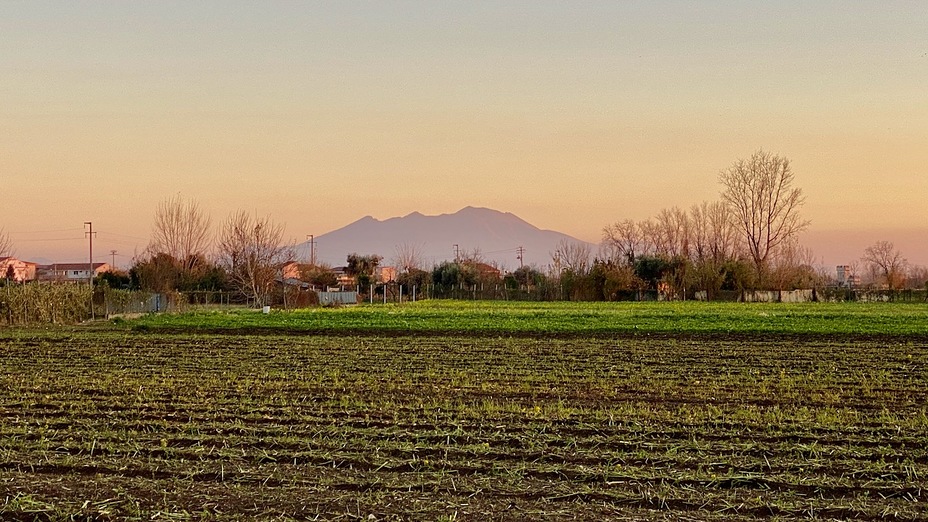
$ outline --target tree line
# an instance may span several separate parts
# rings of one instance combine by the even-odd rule
[[[604,227],[599,250],[594,253],[589,245],[563,241],[554,248],[549,266],[524,266],[506,275],[484,262],[478,250],[463,252],[456,259],[427,268],[416,246],[398,244],[392,263],[397,269],[394,280],[408,289],[425,287],[461,289],[491,286],[533,292],[541,298],[608,300],[632,298],[642,292],[660,292],[669,298],[684,299],[698,291],[709,300],[726,291],[786,290],[824,286],[830,278],[829,272],[815,267],[813,251],[799,244],[798,235],[810,225],[800,214],[805,201],[788,158],[761,150],[736,161],[717,175],[722,189],[718,200],[696,204],[687,209],[676,207],[662,209],[652,218],[639,221],[624,218]],[[108,285],[160,292],[229,292],[248,302],[270,303],[288,277],[282,267],[295,259],[295,245],[285,241],[283,226],[268,218],[241,211],[232,212],[217,227],[197,202],[177,195],[161,202],[155,211],[150,241],[144,251],[136,256],[128,273],[108,273],[100,278]],[[880,241],[867,248],[859,263],[851,263],[851,271],[891,290],[927,284],[928,269],[910,265],[891,242]],[[345,272],[363,292],[368,289],[383,258],[376,254],[361,255],[354,253],[347,256]],[[323,289],[339,283],[331,266],[308,264],[297,264],[296,279]],[[0,229],[0,258],[13,250],[9,236]]]

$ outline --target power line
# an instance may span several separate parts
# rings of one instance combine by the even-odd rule
[[[10,231],[9,234],[30,234],[49,233],[66,232],[79,231],[84,229],[72,228],[67,228],[65,229],[44,230],[32,231]]]
[[[37,239],[22,239],[16,240],[17,243],[26,242],[35,242],[56,241],[83,241],[84,238],[41,238]]]
[[[110,235],[133,239],[137,239],[143,241],[147,241],[151,238],[144,238],[137,236],[112,232],[104,231],[98,231],[99,234]]]
[[[501,250],[493,251],[481,252],[484,254],[507,253],[516,252],[522,247],[518,247],[516,248],[512,248]]]

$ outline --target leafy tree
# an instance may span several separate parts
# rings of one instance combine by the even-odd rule
[[[678,255],[666,260],[665,270],[663,280],[668,286],[671,296],[675,298],[685,297],[686,288],[691,279],[692,263],[688,257],[682,255]]]
[[[504,281],[507,288],[514,289],[523,288],[530,291],[536,287],[544,284],[545,280],[545,275],[534,267],[528,265],[524,265],[505,277]]]
[[[323,264],[312,265],[312,264],[300,265],[300,274],[302,280],[312,285],[323,288],[333,287],[338,284],[338,279],[334,271],[330,266]]]
[[[723,266],[724,279],[722,285],[722,290],[735,291],[742,292],[746,290],[751,290],[756,288],[757,284],[756,274],[751,261],[744,259],[733,259],[726,262]]]
[[[639,256],[635,264],[634,270],[635,274],[644,284],[646,289],[657,290],[660,283],[669,269],[668,261],[663,258],[658,256]]]
[[[411,269],[401,272],[397,278],[397,283],[403,286],[404,292],[407,294],[411,294],[413,287],[417,288],[420,292],[429,282],[432,275],[427,271],[416,268],[411,268]]]
[[[170,292],[177,289],[180,278],[181,266],[171,255],[165,253],[159,253],[137,260],[129,271],[131,288],[162,293]]]
[[[15,281],[16,277],[15,270],[12,264],[8,264],[4,276],[3,280],[8,284]]]
[[[109,270],[98,275],[95,279],[95,284],[100,285],[105,285],[109,288],[116,289],[129,289],[131,286],[131,278],[128,272]]]
[[[347,256],[346,274],[355,278],[358,284],[362,289],[368,287],[374,280],[374,273],[382,260],[381,256],[373,254],[363,256],[356,253],[352,253]]]
[[[476,280],[475,274],[469,271],[465,270],[465,266],[458,262],[445,261],[434,268],[432,272],[432,282],[436,285],[440,285],[449,289],[452,285],[460,286],[465,285],[469,286],[475,284]]]

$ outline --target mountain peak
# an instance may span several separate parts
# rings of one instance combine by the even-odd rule
[[[456,251],[482,253],[485,262],[497,264],[500,268],[511,270],[519,266],[518,253],[521,247],[524,263],[543,267],[551,263],[551,255],[560,241],[583,242],[562,233],[540,229],[511,213],[481,207],[467,206],[452,214],[428,215],[415,211],[404,216],[380,220],[367,216],[337,230],[316,237],[316,259],[336,266],[343,264],[348,253],[375,254],[383,256],[385,265],[392,263],[392,257],[405,245],[414,245],[427,270],[433,265],[453,258]],[[302,244],[299,251],[309,251],[308,244]]]

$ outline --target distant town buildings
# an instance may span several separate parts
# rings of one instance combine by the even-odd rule
[[[112,266],[107,263],[93,263],[92,271],[89,263],[55,263],[48,265],[41,265],[32,262],[20,260],[13,257],[0,257],[0,278],[20,283],[34,281],[63,282],[86,282],[92,277],[96,277],[105,272],[112,271]]]
[[[49,265],[39,265],[37,270],[36,279],[42,281],[73,282],[88,281],[91,277],[95,277],[105,272],[111,271],[111,265],[107,263],[93,263],[93,271],[91,276],[91,268],[89,263],[57,263]]]
[[[859,276],[854,273],[850,265],[838,265],[836,268],[836,282],[838,287],[849,288],[857,288],[861,286],[861,280]]]

